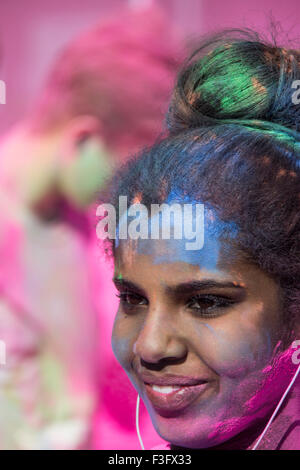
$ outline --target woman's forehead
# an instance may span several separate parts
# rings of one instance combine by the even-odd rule
[[[259,292],[265,289],[272,291],[277,289],[269,275],[253,264],[246,261],[241,253],[230,243],[208,232],[202,250],[186,250],[185,239],[179,240],[122,240],[115,252],[115,276],[121,276],[137,283],[144,282],[148,285],[156,285],[160,284],[173,285],[198,280],[212,280],[218,282],[236,283],[253,291]]]
[[[232,285],[232,287],[244,284],[241,275],[220,270],[214,272],[204,269],[199,269],[198,266],[182,262],[173,262],[172,264],[164,263],[153,264],[151,257],[148,255],[137,254],[132,263],[124,262],[123,258],[121,262],[116,263],[114,277],[117,281],[119,285],[134,286],[139,288],[145,292],[166,292],[171,295],[176,291],[178,295],[180,287],[182,287],[181,292],[189,290],[194,291],[209,287],[214,287],[214,284]]]
[[[148,258],[148,262],[154,265],[169,266],[177,263],[181,263],[183,269],[189,269],[192,271],[203,270],[216,273],[223,271],[233,264],[238,259],[238,254],[236,250],[216,232],[211,230],[205,230],[204,235],[203,246],[199,249],[190,249],[190,240],[183,236],[179,239],[169,238],[171,239],[150,239],[152,238],[134,240],[130,239],[120,241],[116,253],[116,262],[129,266],[137,262],[138,256],[144,256]]]
[[[222,243],[214,243],[211,239],[209,249],[196,252],[191,252],[185,248],[184,240],[127,240],[121,242],[116,252],[115,263],[115,275],[127,278],[136,278],[143,277],[149,280],[153,278],[162,282],[174,284],[178,283],[187,282],[193,279],[213,279],[219,281],[241,282],[243,270],[232,258],[230,262],[222,249]]]

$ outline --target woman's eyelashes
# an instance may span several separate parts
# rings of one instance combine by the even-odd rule
[[[191,297],[179,303],[177,298],[176,303],[177,307],[181,303],[183,307],[191,311],[197,315],[205,317],[215,317],[222,314],[224,310],[234,305],[237,301],[232,298],[213,294],[199,294]],[[149,305],[148,299],[136,292],[124,291],[118,293],[117,296],[120,300],[120,303],[123,309],[127,312],[131,311],[132,312]]]
[[[215,317],[221,314],[223,310],[233,306],[236,303],[234,299],[218,295],[210,294],[200,294],[194,296],[189,300],[187,304],[187,308],[193,311],[197,314],[206,317]]]
[[[117,294],[116,294],[119,299],[120,299],[120,303],[124,310],[129,311],[129,310],[133,310],[142,306],[148,305],[148,303],[147,299],[139,294],[132,292],[128,291],[124,291]]]

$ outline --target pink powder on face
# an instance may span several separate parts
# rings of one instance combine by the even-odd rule
[[[224,422],[223,420],[219,421],[216,421],[215,426],[215,430],[208,434],[208,440],[209,440],[213,441],[221,432],[223,436],[225,428],[228,435],[229,436],[231,436],[231,433],[236,429],[240,428],[241,426],[241,422],[243,421],[247,423],[247,420],[245,419],[233,417],[233,418],[229,419]]]
[[[245,404],[249,412],[262,408],[264,403],[268,404],[274,402],[274,397],[280,398],[292,377],[295,372],[295,366],[292,361],[292,356],[295,350],[290,346],[286,351],[275,354],[274,361],[263,369],[262,374],[266,377],[262,385],[255,395]],[[278,349],[280,342],[276,346],[275,351]]]

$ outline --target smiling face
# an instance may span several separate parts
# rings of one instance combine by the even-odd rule
[[[230,439],[266,418],[283,393],[287,378],[276,380],[276,371],[269,366],[282,332],[281,295],[277,284],[260,269],[241,260],[218,239],[208,231],[203,249],[199,251],[185,251],[185,240],[150,240],[122,241],[116,252],[115,284],[120,294],[120,305],[115,321],[112,339],[114,353],[146,405],[158,434],[166,440],[177,446],[196,448],[212,447]]]

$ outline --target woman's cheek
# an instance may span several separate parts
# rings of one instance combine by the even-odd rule
[[[135,332],[134,328],[130,328],[129,322],[119,311],[116,316],[113,328],[112,335],[111,343],[112,349],[116,358],[120,364],[125,370],[129,371],[133,357],[133,347],[135,340]]]
[[[213,322],[208,323],[203,322],[196,327],[199,347],[199,355],[202,356],[204,362],[221,377],[224,376],[230,378],[234,378],[243,377],[255,370],[262,368],[267,362],[269,358],[269,342],[265,333],[260,331],[251,331],[244,329],[241,325],[237,326],[234,325],[223,327],[213,325]]]

